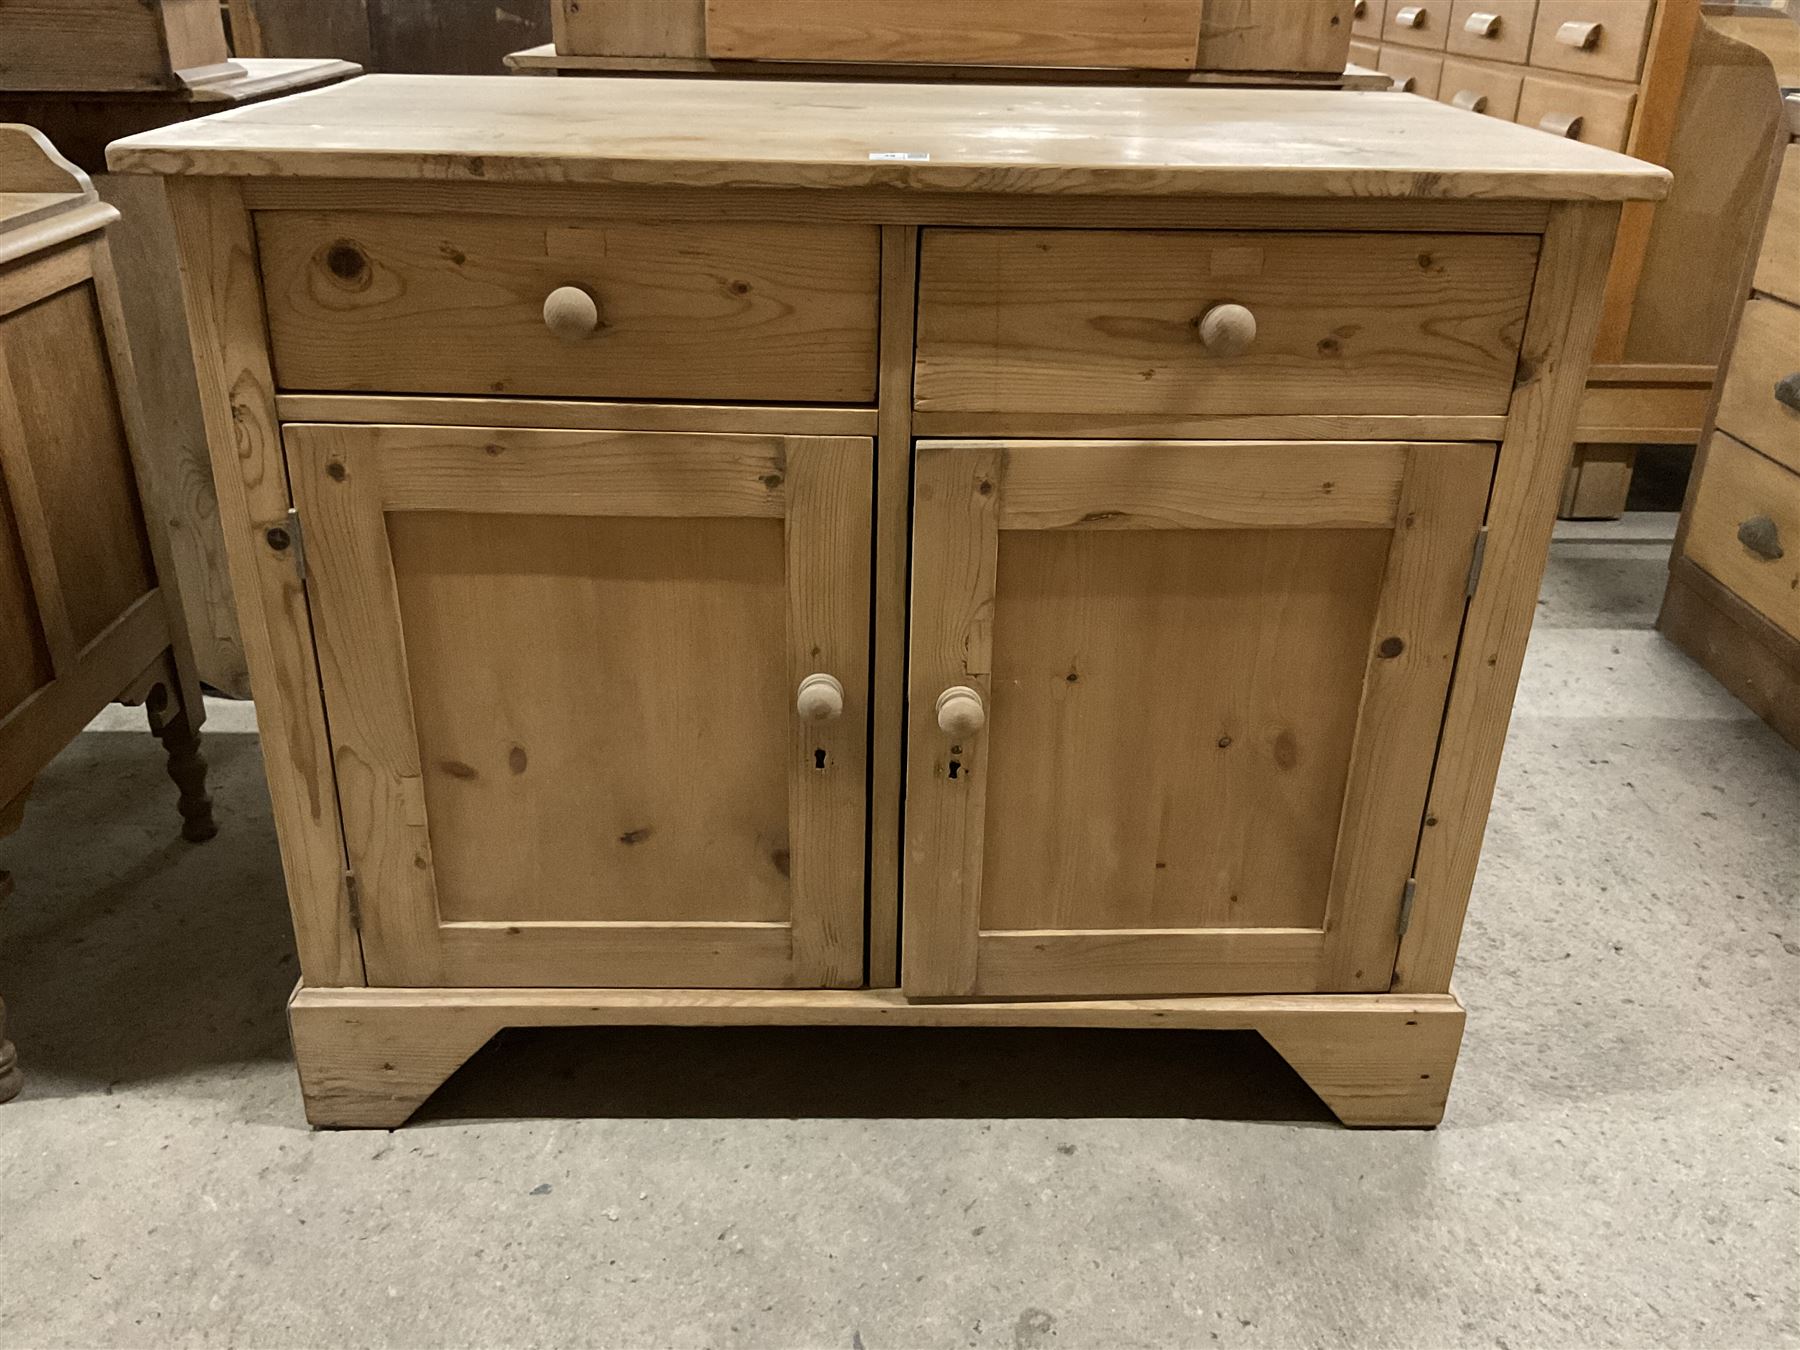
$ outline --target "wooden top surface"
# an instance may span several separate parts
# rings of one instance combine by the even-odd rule
[[[456,181],[858,188],[1050,194],[1615,200],[1662,197],[1670,179],[1665,169],[1403,93],[1356,91],[614,79],[534,80],[506,77],[376,75],[134,136],[109,147],[113,171],[224,176],[369,178]]]

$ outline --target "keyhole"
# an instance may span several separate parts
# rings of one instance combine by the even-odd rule
[[[948,777],[953,780],[958,779],[962,765],[959,760],[951,759],[948,765]]]
[[[826,768],[827,762],[827,751],[823,748],[815,748],[814,765],[816,770],[822,771]]]

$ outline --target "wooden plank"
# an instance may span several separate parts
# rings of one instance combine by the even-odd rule
[[[320,1126],[396,1127],[497,1031],[508,1026],[609,1025],[763,1026],[822,1025],[1112,1027],[1258,1031],[1348,1125],[1433,1126],[1442,1116],[1464,1024],[1463,1008],[1450,996],[1270,996],[1166,999],[998,1002],[967,1004],[917,1003],[885,991],[525,990],[470,989],[418,991],[299,988],[288,1008],[310,1120]]]
[[[650,56],[702,58],[706,52],[706,0],[575,0],[552,0],[553,51],[565,56]]]
[[[1320,990],[1326,934],[1316,928],[1285,930],[1260,927],[1238,930],[1222,928],[1167,931],[1137,929],[1060,931],[1039,929],[1018,932],[984,931],[980,934],[977,991],[985,997],[1054,997],[1075,989],[1097,997],[1153,996],[1154,991],[1191,989],[1199,970],[1209,973],[1207,993],[1306,993]]]
[[[830,720],[812,723],[790,713],[788,791],[792,884],[792,966],[785,983],[845,988],[863,984],[868,814],[871,536],[874,467],[868,440],[796,441],[787,454],[786,560],[788,691],[797,690],[808,676],[818,672],[836,677],[845,691],[844,712]]]
[[[1570,444],[1583,393],[1585,370],[1598,324],[1601,295],[1588,279],[1605,271],[1617,228],[1617,209],[1570,206],[1553,210],[1524,338],[1520,375],[1488,510],[1487,563],[1466,617],[1415,870],[1417,885],[1412,922],[1400,946],[1393,987],[1398,992],[1447,991],[1477,865],[1513,700],[1534,613]]]
[[[1217,414],[1202,411],[1186,415],[1061,412],[1051,413],[1022,410],[1004,412],[920,410],[913,415],[913,429],[920,438],[965,439],[1022,438],[1069,438],[1089,440],[1157,440],[1180,439],[1233,440],[1411,441],[1496,440],[1505,430],[1505,416],[1300,414],[1271,413]]]
[[[1679,444],[1697,441],[1712,398],[1713,382],[1711,368],[1705,377],[1696,383],[1644,383],[1600,384],[1589,378],[1578,418],[1577,443],[1584,449],[1591,443],[1628,443]]]
[[[302,582],[290,554],[271,545],[269,530],[287,525],[288,498],[286,470],[265,347],[265,320],[251,222],[235,182],[198,180],[168,186],[182,254],[181,268],[225,538],[247,661],[253,680],[261,743],[303,972],[321,985],[360,985],[364,980],[360,940],[351,919],[331,754],[318,687],[316,655]]]
[[[957,0],[909,0],[902,6],[883,0],[786,0],[778,7],[761,0],[706,0],[706,55],[717,59],[940,63],[966,65],[1190,68],[1201,38],[1199,0],[992,0],[975,10]]]
[[[1299,229],[1323,232],[1413,230],[1444,233],[1541,233],[1548,218],[1544,201],[1407,199],[1393,200],[1180,197],[1176,199],[1080,197],[1051,198],[988,193],[920,192],[886,189],[824,194],[784,188],[668,188],[653,186],[453,183],[332,179],[251,179],[242,185],[247,201],[255,210],[360,210],[428,215],[453,212],[545,218],[575,216],[613,220],[710,221],[737,216],[766,221],[849,221],[887,226],[912,224],[1201,229]]]
[[[951,230],[924,233],[920,288],[917,403],[920,410],[1148,415],[1190,413],[1252,415],[1274,408],[1297,414],[1499,415],[1506,411],[1538,246],[1530,236]],[[1199,336],[1202,318],[1227,303],[1250,310],[1253,336],[1243,351],[1213,351]]]
[[[501,73],[505,55],[521,45],[547,40],[552,34],[551,10],[562,0],[504,0],[492,5],[443,4],[438,0],[374,0],[369,5],[372,69],[427,74],[485,75]]]
[[[998,487],[1002,450],[926,445],[916,451],[905,819],[902,984],[909,997],[968,995],[975,989],[987,786],[987,735],[956,742],[939,728],[936,705],[940,692],[959,686],[969,687],[991,705],[992,636],[998,547]]]
[[[876,378],[878,235],[874,227],[730,221],[702,224],[518,220],[474,215],[442,218],[424,231],[414,216],[280,211],[258,216],[258,231],[276,376],[282,389],[786,402],[871,402]],[[560,336],[547,325],[547,296],[572,286],[588,293],[592,326],[579,339]]]
[[[1199,454],[1191,444],[1047,441],[1005,444],[1005,491],[999,496],[998,527],[1004,530],[1170,530],[1389,527],[1395,522],[1410,451],[1405,445],[1237,443],[1207,445]],[[947,442],[942,449],[962,451],[1002,448],[977,442]],[[1457,454],[1456,446],[1432,446],[1428,450]]]
[[[1465,612],[1467,581],[1493,475],[1496,448],[1490,445],[1412,446],[1369,648],[1342,816],[1338,825],[1326,927],[1331,936],[1321,987],[1341,990],[1385,987],[1392,972],[1404,889],[1420,827],[1433,758]]]
[[[1225,71],[1281,71],[1342,73],[1348,58],[1353,0],[1201,0],[1197,67]]]
[[[884,227],[882,249],[879,426],[876,454],[873,629],[873,680],[871,741],[868,944],[868,983],[875,988],[896,987],[899,981],[902,855],[901,821],[905,766],[907,598],[910,545],[914,344],[919,231],[913,226]]]
[[[1578,444],[1565,481],[1558,513],[1559,518],[1573,520],[1616,519],[1623,515],[1637,454],[1637,437],[1627,436],[1610,443]]]
[[[263,58],[329,55],[366,67],[373,65],[374,53],[368,0],[232,0],[231,9],[234,43],[239,57]]]
[[[625,403],[596,400],[500,399],[358,395],[283,394],[277,398],[278,413],[285,422],[383,423],[416,426],[445,426],[645,432],[765,433],[779,435],[874,436],[879,416],[874,408],[682,403]]]
[[[1573,200],[1655,199],[1667,193],[1668,172],[1420,99],[1350,91],[1088,87],[1022,91],[1014,87],[616,79],[556,81],[471,77],[449,99],[440,80],[380,75],[236,111],[231,118],[183,124],[129,138],[108,149],[113,171],[483,182],[680,184],[685,186],[881,188],[1046,195],[1478,198]],[[669,137],[671,125],[704,128],[703,137]],[[1060,134],[1045,138],[1037,128],[1053,116]]]
[[[1800,143],[1790,143],[1783,155],[1778,182],[1769,212],[1753,281],[1755,289],[1795,305],[1800,305]]]

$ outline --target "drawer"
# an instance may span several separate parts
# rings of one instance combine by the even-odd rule
[[[1352,40],[1348,48],[1348,60],[1350,64],[1373,70],[1377,69],[1381,49],[1377,43]]]
[[[1449,22],[1450,0],[1388,0],[1382,27],[1382,41],[1441,51],[1445,45]]]
[[[1800,639],[1800,477],[1720,432],[1708,444],[1706,460],[1691,508],[1685,550],[1692,560],[1789,635]]]
[[[926,230],[922,249],[916,398],[920,409],[986,413],[1283,414],[1499,414],[1507,410],[1538,247],[1534,236],[1473,235],[961,230]]]
[[[1753,299],[1746,304],[1736,339],[1721,384],[1716,426],[1800,473],[1800,410],[1777,397],[1776,387],[1789,379],[1800,384],[1800,310],[1770,299]]]
[[[1440,101],[1507,121],[1513,120],[1517,112],[1523,76],[1493,64],[1447,59],[1443,61],[1438,93]]]
[[[1800,304],[1800,144],[1790,144],[1785,151],[1755,274],[1754,288],[1780,297],[1793,304]]]
[[[1539,0],[1528,62],[1537,67],[1635,83],[1641,71],[1654,4],[1652,0]]]
[[[257,224],[276,382],[288,390],[802,402],[869,402],[875,397],[879,235],[873,226],[827,224],[551,221],[506,216],[283,212],[259,213]],[[569,302],[553,311],[567,336],[551,331],[549,297]]]
[[[1386,45],[1382,50],[1376,68],[1392,76],[1395,90],[1417,94],[1426,98],[1436,98],[1440,85],[1442,58],[1434,55]]]
[[[1353,0],[1352,13],[1352,33],[1355,38],[1373,42],[1381,39],[1387,0]]]
[[[1623,151],[1629,135],[1636,94],[1631,89],[1606,87],[1527,74],[1523,80],[1515,122],[1606,149]]]
[[[1448,53],[1522,64],[1527,59],[1538,0],[1452,0],[1446,47]]]

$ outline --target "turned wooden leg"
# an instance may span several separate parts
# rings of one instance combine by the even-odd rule
[[[206,790],[207,763],[200,750],[200,736],[183,705],[172,700],[166,685],[159,685],[147,698],[145,706],[152,733],[161,741],[167,756],[167,773],[180,791],[178,807],[183,820],[182,837],[191,842],[204,842],[218,834],[212,812],[212,801]]]
[[[0,998],[0,1105],[18,1096],[23,1084],[15,1048],[6,1035],[6,1014],[4,1000]],[[0,903],[11,894],[13,885],[10,873],[0,871]],[[0,836],[10,832],[4,812],[0,812]],[[22,809],[23,795],[7,810]],[[12,828],[16,828],[17,814],[12,817]]]

